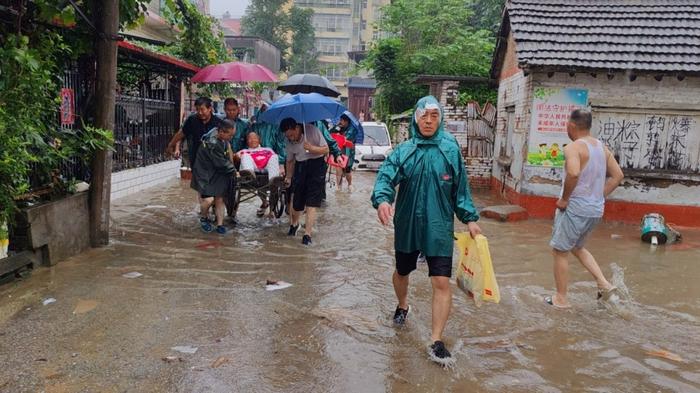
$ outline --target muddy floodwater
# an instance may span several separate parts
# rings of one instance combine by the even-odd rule
[[[255,218],[256,203],[242,204],[239,215],[240,224],[226,235],[203,234],[198,227],[194,192],[178,180],[112,203],[112,241],[108,247],[92,250],[51,267],[36,269],[29,278],[0,285],[0,392],[571,392],[700,392],[700,230],[681,229],[685,242],[652,250],[640,242],[638,226],[604,223],[593,233],[588,246],[605,271],[630,297],[613,308],[600,307],[595,300],[595,283],[577,262],[571,262],[571,311],[554,310],[541,300],[553,291],[552,258],[547,244],[552,222],[539,219],[507,224],[482,219],[481,226],[489,241],[502,299],[500,304],[487,304],[478,309],[454,286],[454,309],[445,333],[447,346],[457,358],[454,369],[444,369],[428,360],[427,346],[430,335],[430,286],[425,263],[411,276],[410,313],[406,328],[394,329],[390,320],[396,305],[390,279],[393,268],[393,231],[380,225],[368,201],[375,174],[358,173],[354,193],[328,191],[328,206],[322,210],[313,247],[302,247],[300,237],[286,237],[287,221]],[[287,281],[293,286],[277,291],[265,291],[266,279]],[[495,202],[487,194],[474,196],[479,207]]]

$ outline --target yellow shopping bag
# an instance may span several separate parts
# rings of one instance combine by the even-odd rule
[[[480,307],[483,301],[487,301],[496,303],[500,303],[500,294],[492,264],[487,239],[484,235],[478,235],[473,240],[469,233],[454,233],[460,256],[457,270],[456,279],[458,285],[467,295],[473,299],[477,307]]]

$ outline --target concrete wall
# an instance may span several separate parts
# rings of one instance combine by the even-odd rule
[[[622,186],[611,195],[609,199],[646,203],[665,201],[669,204],[700,206],[700,175],[698,171],[700,146],[700,78],[685,78],[682,82],[673,76],[657,81],[651,76],[640,76],[632,82],[625,74],[618,74],[610,81],[604,74],[594,78],[589,74],[574,74],[555,73],[551,78],[546,74],[538,73],[532,75],[532,87],[560,87],[588,89],[590,103],[594,117],[592,133],[604,140],[617,157],[626,174],[626,179]],[[666,155],[674,148],[667,143],[670,139],[671,122],[677,122],[681,119],[688,119],[692,126],[681,142],[675,144],[686,163],[680,170],[685,173],[668,174],[663,172],[666,168],[650,167],[648,154],[650,150],[648,143],[651,139],[648,130],[652,117],[664,119],[663,142],[659,148],[661,155]],[[560,191],[562,169],[524,166],[521,192],[537,195],[557,196]],[[606,124],[612,125],[613,129],[605,130]],[[669,162],[659,162],[663,166]]]
[[[112,174],[111,193],[111,199],[117,199],[144,190],[150,187],[156,186],[171,179],[179,177],[181,164],[179,160],[173,160],[144,167],[131,169],[118,172]]]
[[[541,88],[561,88],[586,89],[594,118],[592,133],[604,141],[613,152],[623,168],[626,180],[610,197],[606,207],[606,218],[635,222],[645,213],[657,210],[678,224],[697,226],[700,221],[700,116],[700,77],[686,77],[680,80],[674,76],[642,75],[631,77],[631,73],[600,74],[580,73],[533,73],[526,76],[518,66],[515,46],[511,35],[500,73],[499,93],[491,187],[512,202],[524,205],[533,216],[550,217],[561,188],[562,168],[526,165],[534,89]],[[507,144],[509,108],[514,115],[511,141]]]
[[[44,264],[52,265],[65,259],[82,252],[90,248],[89,233],[89,225],[88,192],[66,196],[59,200],[27,208],[18,218],[17,228],[20,247],[37,253]],[[66,212],[70,212],[68,217]]]

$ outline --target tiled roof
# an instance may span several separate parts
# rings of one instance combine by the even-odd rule
[[[220,19],[219,21],[221,25],[224,29],[224,35],[241,35],[241,19]]]
[[[639,70],[657,72],[680,72],[695,73],[700,72],[700,0],[509,0],[504,21],[508,21],[516,43],[516,51],[520,67],[525,68],[549,67],[553,68],[613,70]]]

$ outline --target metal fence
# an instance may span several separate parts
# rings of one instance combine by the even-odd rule
[[[165,161],[169,158],[164,154],[168,143],[178,125],[178,114],[176,102],[129,96],[118,96],[116,100],[115,117],[115,150],[113,154],[113,171],[117,171],[149,165]]]

